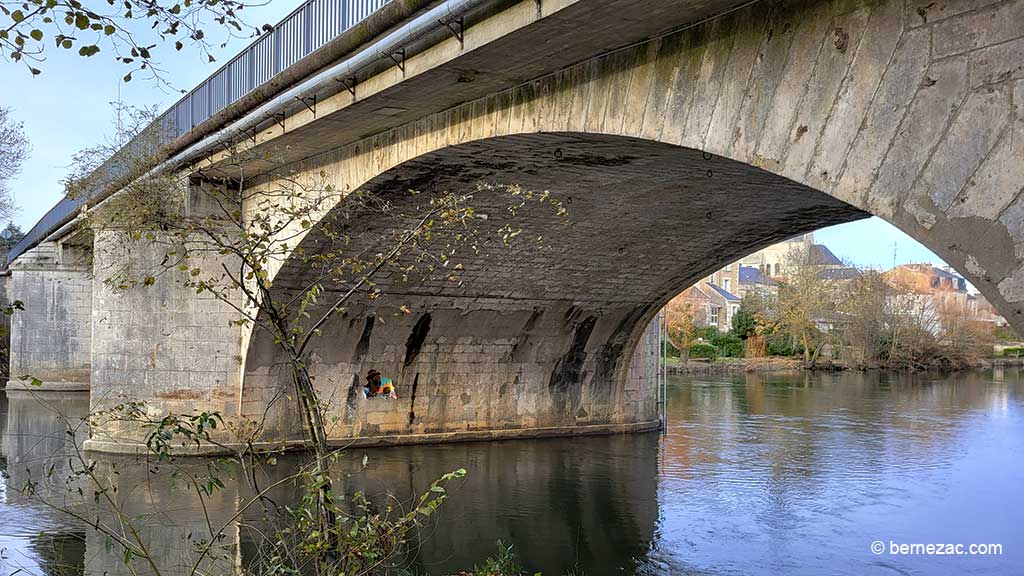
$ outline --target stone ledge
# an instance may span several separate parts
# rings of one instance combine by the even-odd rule
[[[332,448],[377,447],[426,444],[561,437],[603,435],[650,432],[660,429],[659,420],[622,424],[607,424],[495,430],[462,431],[422,434],[394,435],[331,439],[330,444]],[[140,443],[89,439],[84,442],[84,449],[90,452],[114,454],[140,455],[146,453],[146,447]],[[184,447],[175,453],[180,456],[216,456],[230,454],[231,450],[243,448],[241,444],[224,444],[219,446],[207,446],[200,448]],[[275,451],[298,451],[304,449],[304,444],[299,441],[255,443],[253,449]]]
[[[6,385],[6,391],[24,391],[47,392],[69,392],[90,391],[90,382],[66,381],[45,381],[39,386],[32,386],[28,381],[19,379],[10,379]]]

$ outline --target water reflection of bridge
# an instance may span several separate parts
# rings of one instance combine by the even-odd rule
[[[563,574],[582,567],[633,567],[621,564],[644,556],[653,541],[658,516],[657,491],[658,435],[631,435],[390,448],[367,451],[353,450],[335,466],[340,490],[347,494],[362,490],[382,505],[385,494],[407,503],[444,473],[464,466],[470,473],[455,486],[435,523],[424,531],[407,563],[419,573],[446,573],[471,567],[495,552],[497,539],[513,544],[524,565],[547,574]],[[171,574],[188,574],[197,541],[209,531],[196,492],[169,480],[171,468],[131,457],[93,454],[103,474],[115,471],[122,511],[138,523],[159,564]],[[56,466],[54,478],[66,476],[68,444],[63,426],[46,407],[26,393],[11,393],[4,442],[11,488],[46,476],[50,466]],[[254,494],[245,482],[229,482],[204,503],[212,525],[230,524],[231,528],[206,567],[212,573],[228,573],[257,555],[249,529],[268,530],[268,522],[257,505],[235,522],[231,519]],[[80,567],[88,574],[129,574],[116,550],[106,553],[106,538],[94,529],[62,521],[51,523],[64,526],[49,537],[60,544],[25,550],[40,566],[61,564]],[[299,463],[294,455],[260,471],[259,482],[263,487],[294,472]],[[88,392],[63,394],[59,408],[72,419],[84,417],[88,408]],[[287,483],[268,495],[276,505],[294,504],[295,487]],[[14,490],[7,490],[7,504],[33,507]],[[188,468],[200,472],[207,462],[187,458]],[[149,570],[137,559],[131,567],[144,575]],[[62,495],[61,486],[54,482],[48,495]],[[101,518],[111,519],[110,509],[98,509]],[[362,455],[368,454],[368,466],[362,469]],[[234,476],[238,468],[230,467],[228,474]]]

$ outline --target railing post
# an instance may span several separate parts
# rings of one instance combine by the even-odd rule
[[[249,55],[249,61],[250,65],[248,67],[249,71],[247,84],[245,88],[246,93],[254,89],[256,78],[256,45],[254,45],[248,49]]]
[[[313,0],[305,4],[303,8],[303,56],[307,55],[311,52],[312,46],[312,34],[313,4]]]
[[[280,31],[286,27],[280,26],[271,31],[272,39],[272,65],[270,77],[277,75],[281,70],[281,59],[282,41],[283,33]]]

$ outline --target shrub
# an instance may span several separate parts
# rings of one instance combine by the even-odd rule
[[[713,326],[702,326],[694,330],[694,338],[702,339],[707,342],[712,342],[721,335],[717,327]]]
[[[720,333],[709,342],[718,348],[721,356],[730,357],[744,357],[744,347],[743,340],[737,335],[730,333]]]
[[[705,359],[713,361],[718,357],[718,350],[714,345],[705,343],[698,343],[691,346],[689,350],[689,357],[692,359]]]
[[[1024,347],[1008,347],[1003,349],[1003,356],[1008,357],[1019,358],[1024,357]]]
[[[803,350],[801,346],[793,343],[793,339],[787,335],[781,334],[777,334],[768,338],[767,347],[767,352],[769,356],[793,356],[802,354]]]
[[[740,358],[745,357],[745,346],[743,340],[738,340],[740,341],[727,343],[720,347],[721,355],[725,357]]]

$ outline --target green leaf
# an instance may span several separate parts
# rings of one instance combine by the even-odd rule
[[[43,33],[40,29],[34,29],[30,32],[30,36],[33,40],[37,41],[41,41],[43,37]]]
[[[20,10],[16,10],[11,13],[11,19],[16,23],[22,22],[25,18],[24,13]]]
[[[103,30],[105,35],[109,36],[114,34],[116,30],[114,26],[109,24],[105,26],[104,26]]]

